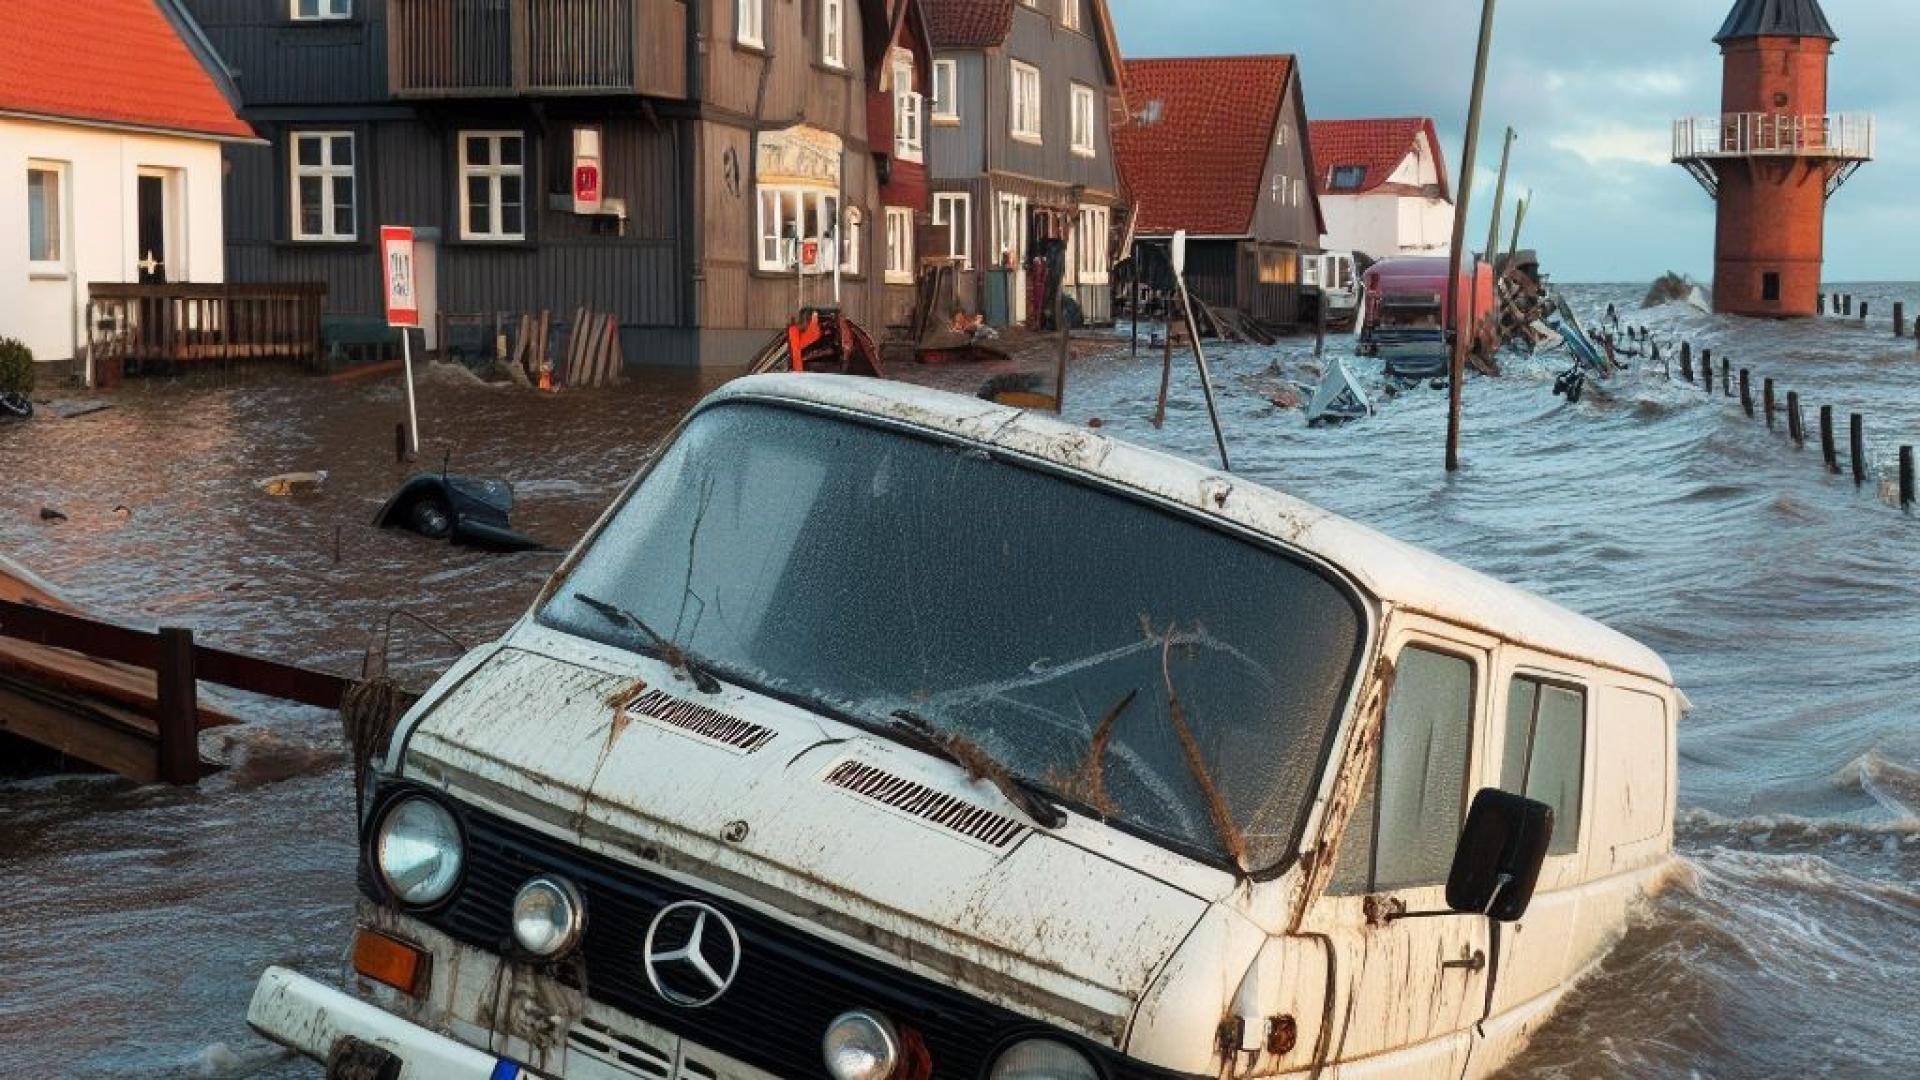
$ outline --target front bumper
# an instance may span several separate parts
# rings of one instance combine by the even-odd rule
[[[383,1049],[401,1061],[397,1080],[518,1080],[529,1075],[514,1062],[494,1056],[428,1030],[287,969],[272,966],[261,976],[248,1011],[248,1023],[266,1037],[324,1063],[344,1041],[353,1040]]]

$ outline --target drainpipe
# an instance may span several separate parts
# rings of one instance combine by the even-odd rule
[[[703,305],[705,237],[700,200],[701,161],[705,57],[707,46],[707,4],[698,0],[685,4],[687,14],[686,69],[686,99],[693,108],[681,149],[682,212],[680,218],[682,261],[688,272],[688,282],[683,298],[683,320],[698,342]],[[696,344],[696,365],[702,361]]]

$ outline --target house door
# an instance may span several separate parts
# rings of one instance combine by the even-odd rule
[[[1328,1063],[1370,1059],[1395,1075],[1460,1077],[1471,1059],[1475,1026],[1485,1017],[1495,965],[1488,918],[1449,912],[1444,887],[1461,827],[1480,773],[1493,643],[1445,628],[1400,624],[1388,639],[1395,670],[1375,759],[1341,843],[1335,879],[1311,911],[1305,928],[1326,934],[1334,949],[1339,988]]]
[[[155,284],[168,282],[169,239],[170,225],[169,185],[165,173],[142,171],[137,178],[137,259],[138,281],[142,284]]]
[[[1029,201],[1026,197],[1002,192],[998,198],[998,213],[996,217],[996,252],[1001,266],[1012,265],[1010,305],[1011,321],[1016,325],[1024,323],[1028,315],[1027,292],[1028,277],[1026,263],[1029,253],[1030,224],[1028,211]]]

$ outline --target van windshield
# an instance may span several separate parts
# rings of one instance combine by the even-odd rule
[[[1364,620],[1356,595],[1318,568],[1175,512],[989,452],[801,409],[732,401],[697,414],[596,538],[538,616],[545,626],[657,656],[656,633],[712,673],[887,733],[908,724],[933,733],[941,752],[976,763],[975,751],[1046,797],[1187,855],[1250,871],[1270,870],[1291,858],[1362,646]]]

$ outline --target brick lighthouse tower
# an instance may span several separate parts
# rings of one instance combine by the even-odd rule
[[[1722,115],[1678,120],[1674,127],[1674,161],[1687,169],[1718,202],[1714,306],[1720,313],[1768,317],[1803,317],[1815,315],[1822,270],[1825,203],[1874,152],[1874,130],[1871,116],[1830,114],[1827,103],[1827,68],[1837,37],[1817,0],[1738,0],[1715,39],[1724,56]]]

